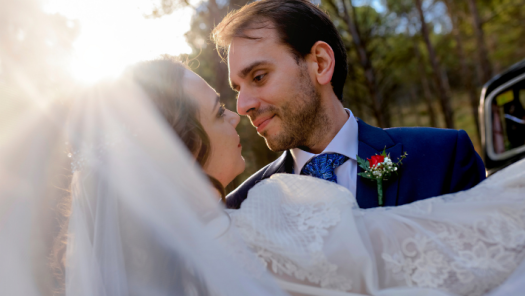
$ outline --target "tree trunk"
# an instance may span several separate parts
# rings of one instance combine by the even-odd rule
[[[228,80],[228,70],[227,66],[223,61],[221,57],[218,54],[213,56],[213,69],[215,73],[214,82],[216,89],[224,98],[228,98],[232,97],[230,93],[231,91]],[[219,8],[215,0],[209,0],[207,6],[209,13],[209,18],[207,21],[207,27],[211,30],[223,17]],[[235,103],[232,99],[232,102],[225,102],[228,108],[232,108]]]
[[[354,115],[366,121],[365,110],[363,110],[363,106],[364,104],[361,99],[361,97],[359,94],[357,83],[351,83],[350,87],[349,85],[351,91],[350,98],[354,98],[352,101],[353,105],[356,109],[356,111]],[[357,79],[354,66],[352,62],[353,61],[348,61],[348,78],[352,81],[356,81]]]
[[[468,5],[472,16],[472,22],[473,28],[476,38],[476,44],[478,56],[479,69],[481,70],[480,77],[483,84],[487,82],[491,79],[492,75],[492,68],[490,62],[488,58],[488,51],[485,42],[484,37],[484,33],[482,27],[482,23],[478,12],[477,5],[475,0],[467,0]]]
[[[414,41],[414,51],[417,58],[420,75],[425,102],[429,116],[429,122],[431,127],[438,127],[437,123],[437,119],[432,102],[433,97],[431,94],[429,82],[427,78],[427,75],[422,56],[419,50],[419,47],[416,41]]]
[[[469,101],[471,106],[471,113],[475,122],[476,126],[477,135],[478,139],[480,130],[478,118],[478,96],[476,88],[473,82],[473,76],[470,68],[467,63],[467,56],[464,50],[463,44],[463,40],[461,36],[459,24],[459,18],[456,12],[456,8],[453,0],[447,0],[446,3],[448,12],[450,17],[452,21],[452,33],[455,39],[456,43],[456,47],[457,53],[460,63],[461,74],[462,78],[462,82],[466,89],[469,97]]]
[[[399,126],[405,126],[403,110],[403,105],[402,103],[398,98],[397,103],[397,114],[399,122]]]
[[[416,91],[414,86],[410,87],[410,100],[412,108],[411,108],[413,113],[414,113],[416,121],[416,126],[421,126],[421,122],[419,110],[418,105],[418,100]]]
[[[343,19],[344,19],[352,37],[355,46],[357,51],[360,63],[364,71],[367,89],[368,89],[371,99],[372,105],[372,112],[378,123],[379,127],[383,128],[388,127],[388,123],[382,111],[381,104],[382,106],[382,99],[377,87],[377,81],[374,68],[373,67],[370,59],[366,50],[366,45],[362,41],[359,31],[357,22],[355,18],[355,10],[351,0],[348,1],[353,14],[351,16],[347,7],[346,1],[343,0],[342,4],[344,16]]]
[[[425,42],[429,55],[430,60],[433,70],[437,88],[438,88],[438,93],[443,114],[444,114],[445,122],[447,128],[454,128],[453,111],[451,107],[450,99],[450,95],[447,91],[445,84],[442,78],[442,73],[440,65],[439,65],[435,51],[430,41],[429,35],[428,28],[426,24],[425,17],[422,8],[421,0],[415,0],[416,7],[418,11],[421,24],[421,32]]]

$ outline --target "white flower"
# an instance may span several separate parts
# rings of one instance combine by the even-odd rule
[[[385,157],[384,160],[385,163],[391,163],[391,159],[389,157]]]

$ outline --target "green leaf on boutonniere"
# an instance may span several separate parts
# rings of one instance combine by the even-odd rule
[[[366,171],[369,170],[369,164],[368,160],[363,159],[356,155],[356,157],[358,164],[362,169]]]
[[[383,151],[380,155],[384,157],[387,157],[388,156],[386,152],[386,145]]]
[[[373,177],[373,175],[369,172],[362,172],[357,174],[359,175],[357,176],[360,176],[367,179],[375,180],[377,178]]]

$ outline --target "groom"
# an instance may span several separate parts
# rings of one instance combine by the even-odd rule
[[[460,191],[473,187],[486,177],[483,163],[475,151],[467,134],[463,131],[428,128],[401,128],[383,129],[374,127],[353,116],[350,110],[342,107],[343,89],[347,73],[347,62],[346,49],[335,27],[326,14],[308,1],[298,0],[261,0],[245,6],[237,12],[229,15],[214,29],[213,38],[219,48],[227,49],[230,81],[232,88],[238,92],[237,112],[248,117],[272,151],[284,151],[283,155],[253,175],[227,197],[226,203],[228,208],[238,209],[247,197],[247,193],[254,185],[276,173],[290,173],[308,175],[328,179],[345,187],[352,192],[361,208],[378,207],[377,183],[358,176],[362,169],[357,165],[356,154],[365,160],[382,152],[384,148],[394,162],[407,151],[408,155],[398,173],[383,183],[384,206],[396,206],[439,195]]]

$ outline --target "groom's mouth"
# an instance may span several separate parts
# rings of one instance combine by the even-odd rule
[[[261,133],[267,125],[268,125],[275,115],[275,114],[273,115],[268,117],[268,116],[258,119],[253,123],[256,128],[258,133]]]

